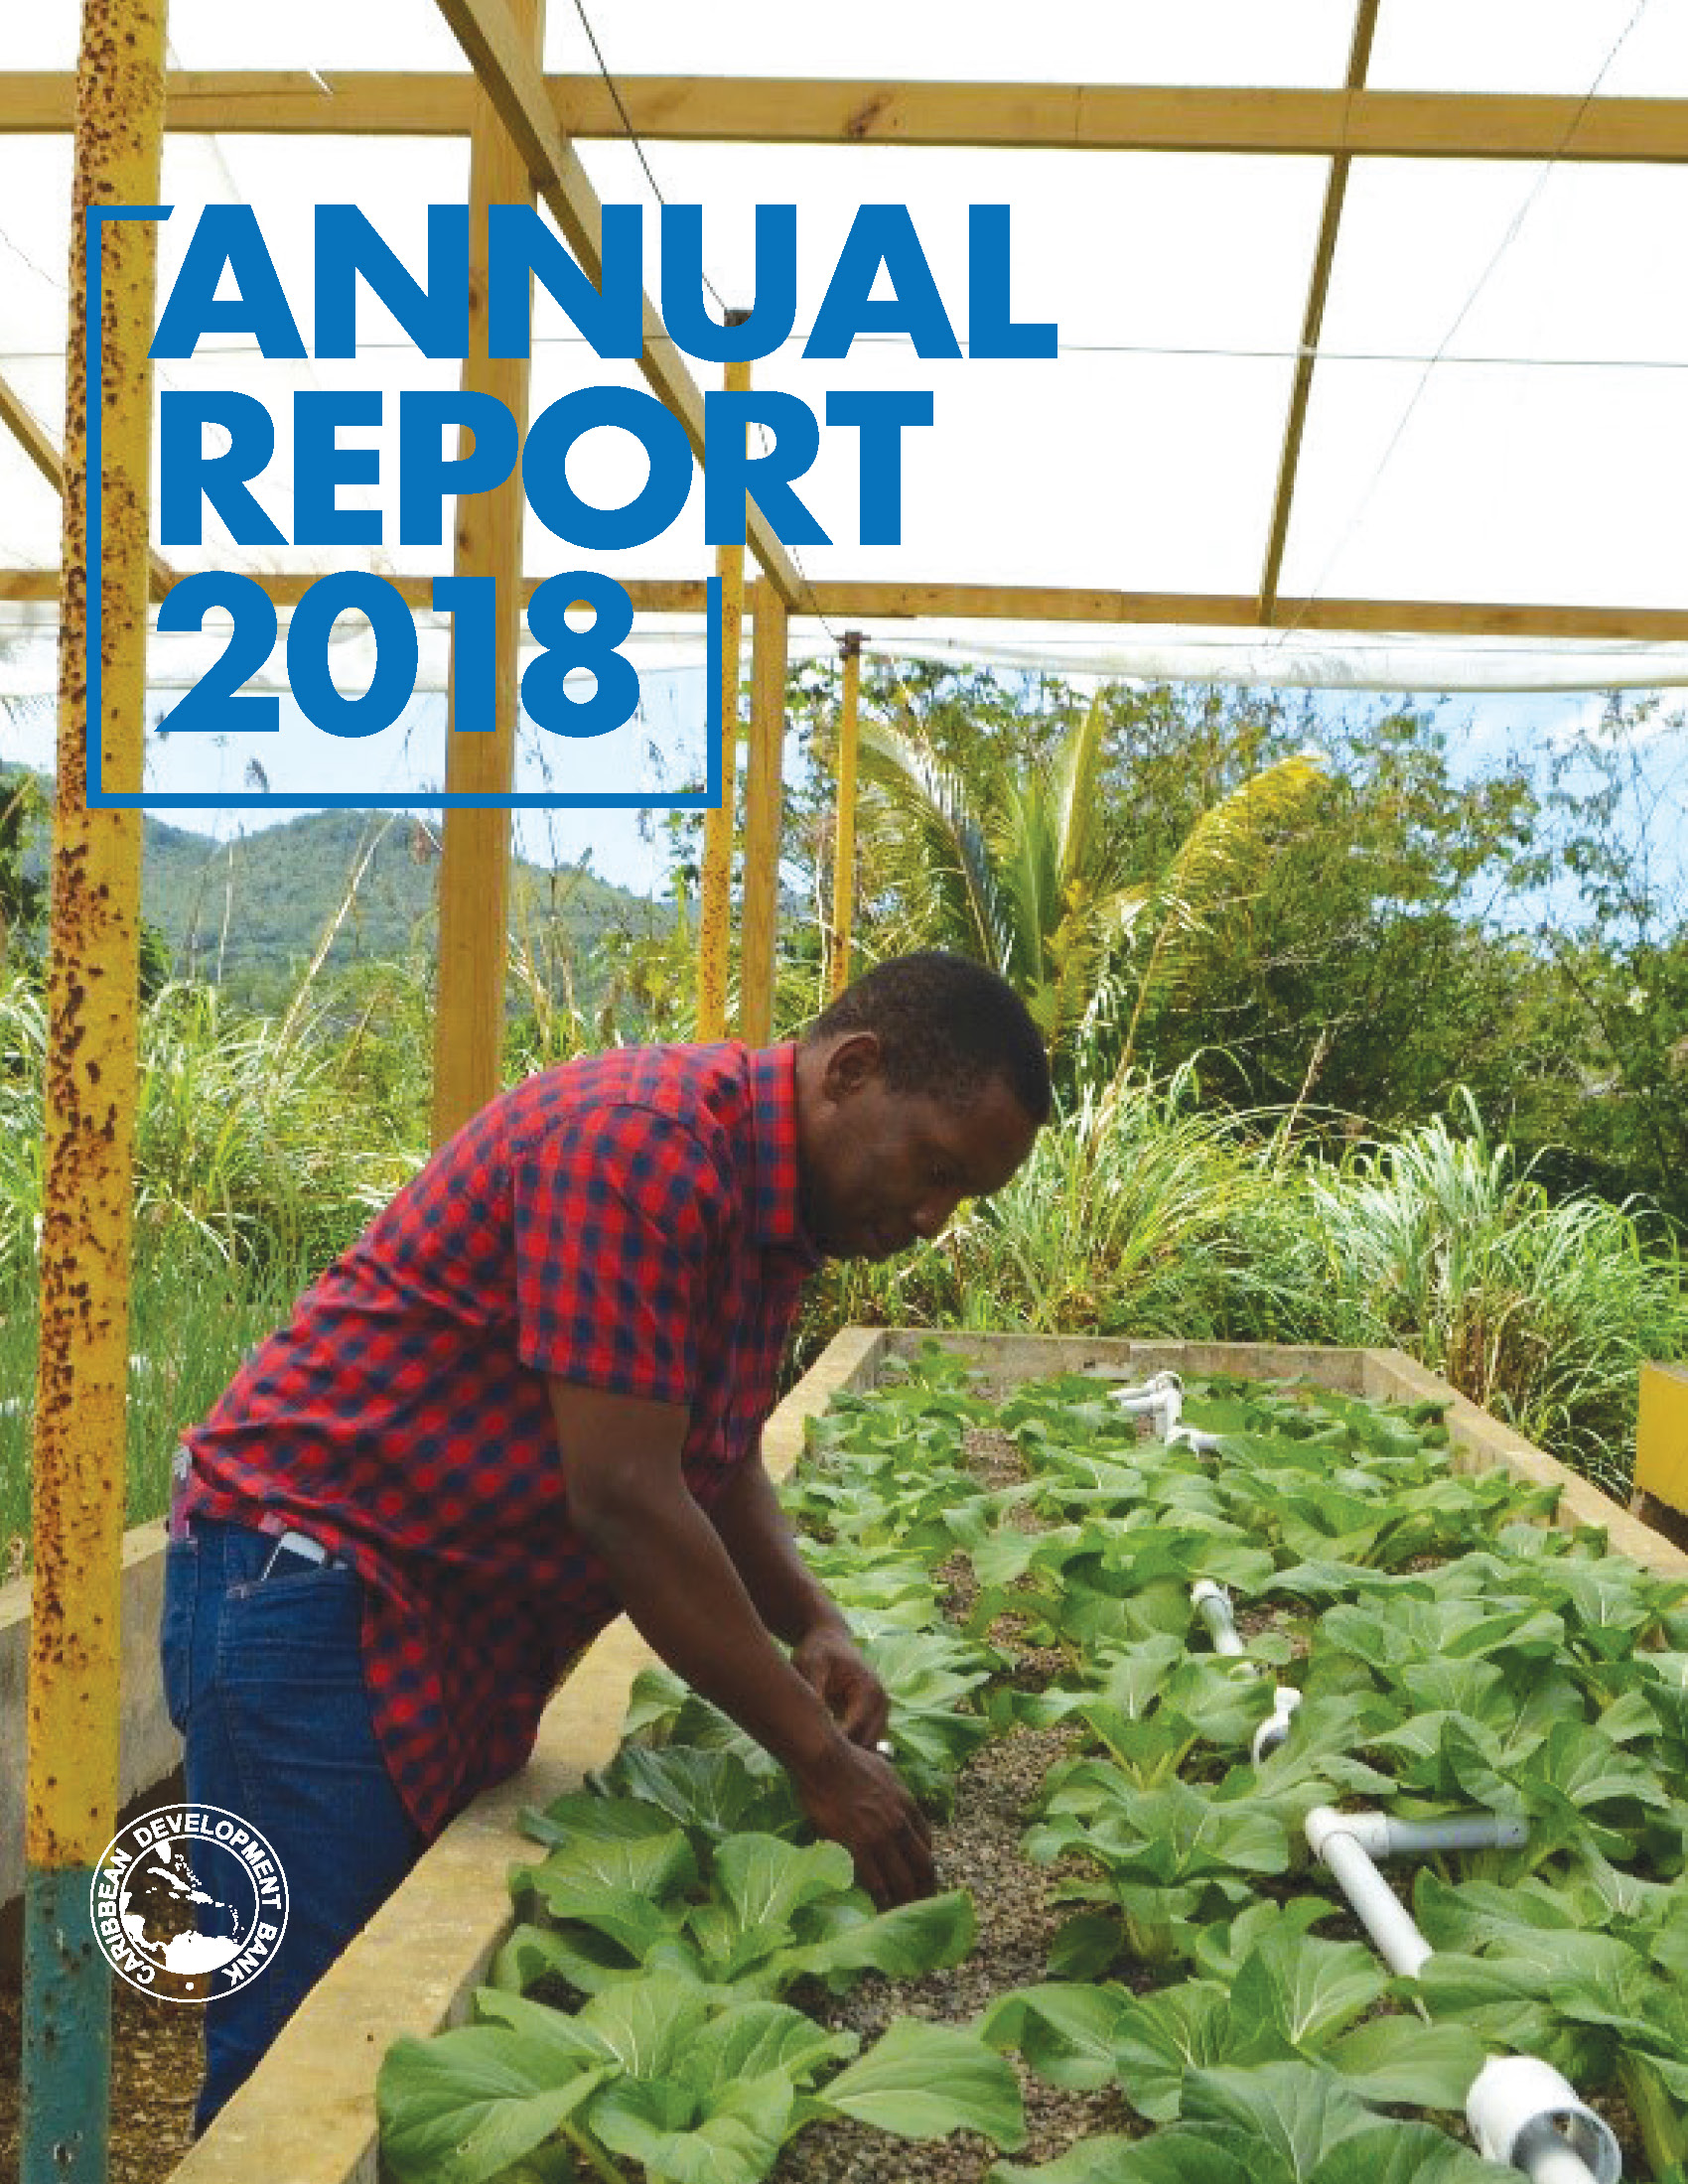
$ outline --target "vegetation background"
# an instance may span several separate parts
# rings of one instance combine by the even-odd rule
[[[858,832],[855,968],[910,946],[944,944],[992,962],[1022,990],[1051,1039],[1061,1105],[1027,1168],[995,1201],[966,1208],[946,1238],[885,1268],[831,1266],[810,1293],[791,1369],[848,1319],[1400,1345],[1616,1494],[1628,1492],[1638,1361],[1688,1353],[1681,1239],[1688,1219],[1688,846],[1650,756],[1685,728],[1652,700],[1621,701],[1536,757],[1473,768],[1443,708],[1188,687],[1075,689],[1042,678],[874,663],[864,676],[864,810]],[[219,845],[147,820],[130,1467],[130,1521],[158,1512],[176,1429],[206,1412],[240,1356],[426,1156],[438,835],[422,817],[320,812]],[[583,869],[516,865],[504,1059],[507,1079],[612,1041],[690,1036],[694,1019],[692,922],[701,827],[669,816],[667,899],[631,895]],[[0,778],[0,1542],[26,1556],[44,1030],[46,784],[20,772]],[[792,676],[776,1031],[793,1032],[825,996],[837,674],[823,666]]]

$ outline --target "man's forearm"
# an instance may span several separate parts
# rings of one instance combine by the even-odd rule
[[[735,1563],[730,1546],[684,1488],[622,1513],[606,1512],[590,1527],[590,1544],[606,1564],[623,1606],[635,1626],[669,1667],[730,1715],[779,1760],[799,1773],[822,1762],[841,1739],[824,1703],[774,1646],[754,1595]]]
[[[826,1621],[847,1628],[842,1612],[804,1563],[770,1478],[760,1458],[754,1456],[743,1463],[707,1513],[765,1626],[788,1644],[795,1645]]]

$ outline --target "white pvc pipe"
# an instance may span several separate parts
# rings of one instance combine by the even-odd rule
[[[1466,2108],[1468,2125],[1484,2158],[1520,2168],[1539,2184],[1619,2184],[1621,2152],[1609,2124],[1578,2098],[1574,2088],[1554,2067],[1532,2056],[1490,2057],[1472,2085]]]
[[[1491,2057],[1473,2084],[1467,2102],[1467,2122],[1484,2157],[1522,2170],[1536,2184],[1619,2184],[1622,2155],[1613,2132],[1555,2068],[1531,2056]],[[1434,1952],[1373,1863],[1369,1844],[1378,1844],[1380,1854],[1418,1849],[1485,1847],[1522,1843],[1527,1833],[1522,1823],[1489,1813],[1423,1823],[1395,1822],[1382,1813],[1343,1814],[1319,1806],[1307,1815],[1306,1835],[1392,1972],[1414,1978]]]
[[[1302,1693],[1294,1687],[1280,1685],[1274,1688],[1274,1711],[1257,1726],[1251,1745],[1251,1761],[1257,1767],[1287,1740],[1295,1710],[1301,1703]]]
[[[1306,1828],[1309,1843],[1336,1880],[1351,1908],[1392,1972],[1414,1978],[1433,1951],[1346,1823],[1350,1817],[1322,1806],[1307,1815]]]
[[[1319,1814],[1330,1814],[1330,1821],[1320,1828],[1321,1836],[1335,1827],[1355,1840],[1373,1860],[1447,1850],[1522,1846],[1528,1840],[1527,1824],[1519,1819],[1487,1812],[1417,1822],[1402,1820],[1378,1811],[1336,1814],[1320,1807]],[[1309,1839],[1317,1853],[1322,1843],[1315,1840],[1314,1815],[1308,1816]]]
[[[1246,1648],[1237,1630],[1229,1597],[1222,1587],[1207,1579],[1199,1579],[1191,1587],[1191,1598],[1209,1632],[1215,1653],[1233,1657],[1246,1657]]]
[[[1599,2184],[1598,2175],[1567,2142],[1556,2139],[1534,2143],[1516,2166],[1532,2179],[1532,2184]]]
[[[1109,1401],[1126,1412],[1137,1413],[1149,1412],[1161,1408],[1169,1391],[1182,1391],[1182,1381],[1175,1372],[1163,1371],[1138,1384],[1116,1387],[1110,1391]]]

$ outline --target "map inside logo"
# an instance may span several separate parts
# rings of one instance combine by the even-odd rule
[[[137,1989],[167,2000],[203,2003],[246,1984],[268,1966],[285,1929],[289,1902],[285,1874],[267,1840],[239,1816],[210,1805],[180,1805],[157,1809],[119,1831],[96,1865],[90,1890],[94,1937],[115,1972]]]

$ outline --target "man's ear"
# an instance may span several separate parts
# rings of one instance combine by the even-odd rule
[[[882,1048],[877,1033],[865,1028],[844,1034],[827,1054],[822,1087],[833,1101],[848,1098],[880,1073],[882,1066]]]

